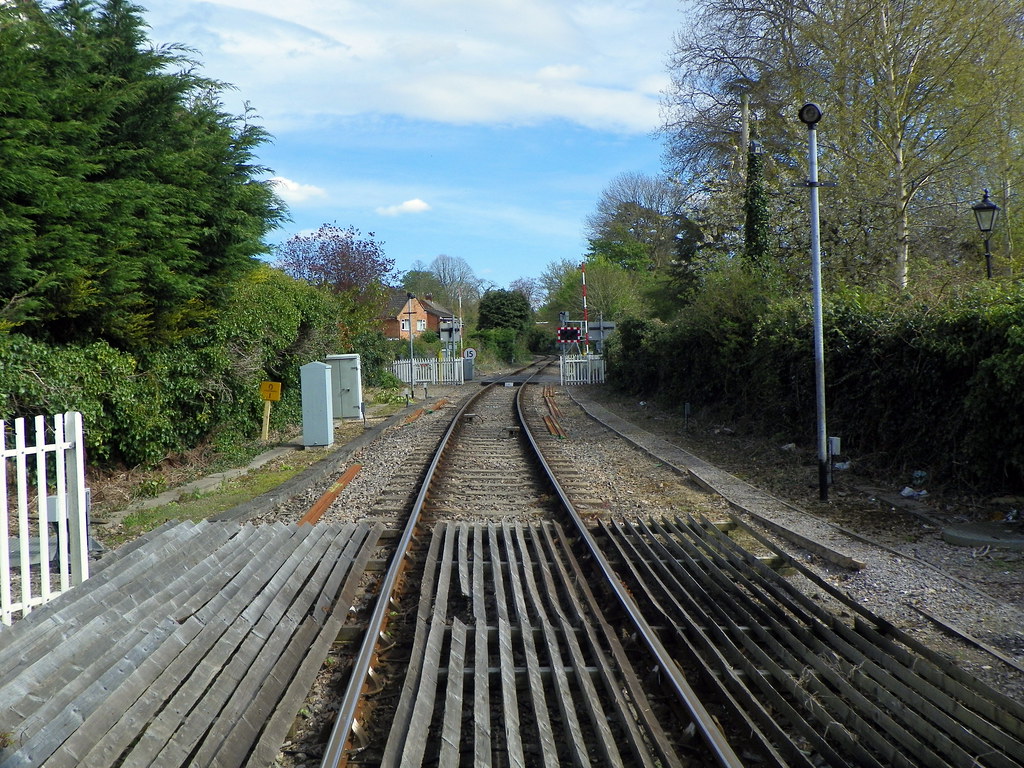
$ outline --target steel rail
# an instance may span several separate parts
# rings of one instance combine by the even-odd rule
[[[636,627],[641,638],[662,669],[680,701],[689,713],[695,726],[718,764],[724,768],[740,768],[744,765],[671,656],[643,615],[642,611],[623,585],[594,538],[556,478],[527,423],[521,401],[522,388],[516,398],[516,411],[525,433],[541,465],[548,476],[554,489],[608,585],[613,591],[621,606]]]
[[[730,606],[728,613],[714,611],[717,636],[706,648],[713,654],[731,653],[729,633],[738,640],[737,650],[754,631],[774,631],[778,637],[792,637],[797,644],[784,646],[776,657],[767,656],[750,667],[749,679],[767,682],[771,676],[763,673],[772,665],[800,681],[808,705],[786,714],[788,688],[762,685],[757,699],[749,698],[755,708],[767,700],[774,708],[773,720],[794,722],[807,716],[802,738],[813,744],[818,738],[807,731],[816,727],[823,740],[814,748],[827,762],[839,764],[838,755],[857,764],[891,764],[886,750],[903,750],[901,758],[916,764],[926,759],[946,765],[1007,764],[1021,753],[1019,740],[1024,739],[1024,706],[998,692],[901,629],[877,615],[762,535],[733,512],[727,513],[746,532],[855,617],[853,627],[800,590],[772,575],[741,547],[710,523],[692,520],[656,525],[643,535],[664,554],[647,559],[664,571],[666,563],[695,559],[702,565],[694,571],[699,578],[727,567],[726,584],[736,583],[763,597],[749,609],[737,593],[708,603],[711,607]],[[569,394],[591,419],[667,466],[686,474],[686,469],[673,463],[673,458],[613,424]],[[812,684],[818,674],[835,691],[837,704],[818,709]],[[838,676],[827,666],[810,676],[807,686],[801,680],[827,650],[850,674]],[[772,613],[760,613],[758,607],[774,600],[788,613],[783,629]],[[830,726],[838,721],[859,741],[840,745],[836,760],[826,756],[846,732]],[[661,587],[667,595],[686,595],[700,591],[667,579]],[[791,620],[820,629],[824,641],[818,642],[817,631],[789,632]],[[782,654],[804,660],[793,667],[784,667]],[[765,635],[754,643],[757,648],[775,649]],[[881,545],[830,523],[833,528],[877,546]],[[685,549],[685,558],[670,552],[666,542]],[[676,605],[676,621],[686,621],[686,611]],[[704,481],[704,486],[720,494],[727,493]],[[861,741],[870,749],[880,750],[871,754],[864,753]],[[861,750],[859,758],[852,758],[853,747]],[[743,668],[740,659],[728,665]],[[680,531],[688,531],[690,538],[680,537]],[[901,557],[913,558],[883,546]],[[634,571],[633,576],[640,583],[644,579]],[[745,508],[729,500],[734,509]]]
[[[359,704],[363,689],[369,676],[378,638],[383,631],[390,606],[390,599],[399,578],[405,567],[409,550],[415,530],[419,524],[423,506],[438,467],[449,445],[449,441],[471,405],[475,404],[483,395],[504,380],[499,379],[481,388],[480,392],[467,400],[454,416],[440,441],[425,475],[392,560],[381,583],[373,612],[367,626],[367,632],[353,666],[350,678],[321,761],[321,768],[335,768],[346,761],[346,747],[357,719]]]

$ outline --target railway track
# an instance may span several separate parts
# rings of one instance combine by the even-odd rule
[[[1015,766],[1024,754],[1024,712],[1021,705],[972,680],[934,652],[898,632],[807,571],[800,574],[829,595],[824,607],[778,574],[778,563],[798,572],[801,564],[762,540],[771,557],[754,557],[708,520],[682,514],[674,519],[627,519],[599,506],[572,461],[559,451],[566,435],[557,428],[557,407],[548,389],[542,405],[539,385],[497,387],[485,398],[464,407],[449,429],[447,446],[434,460],[419,494],[402,574],[393,579],[415,589],[386,602],[391,623],[366,635],[388,638],[387,650],[365,651],[367,673],[354,672],[343,710],[321,765],[894,765]],[[588,510],[585,523],[575,506]]]
[[[381,589],[400,582],[419,586],[418,594],[378,601],[322,765],[402,765],[427,764],[518,765],[535,764],[682,765],[678,754],[684,747],[667,737],[666,721],[674,732],[685,733],[688,722],[678,720],[672,698],[658,687],[646,686],[619,637],[620,626],[610,623],[563,527],[572,515],[531,445],[520,407],[522,388],[492,387],[457,414],[425,480],[398,550],[409,554],[394,561]],[[360,697],[372,670],[383,683],[367,700]],[[376,638],[405,637],[380,651]],[[404,549],[417,538],[425,544]]]
[[[221,522],[167,527],[122,550],[77,592],[83,599],[42,608],[0,642],[0,701],[19,717],[17,751],[0,751],[0,766],[60,764],[129,765],[144,752],[158,765],[268,765],[319,665],[340,682],[332,725],[294,760],[278,753],[276,764],[337,766],[478,765],[1020,766],[1024,757],[1024,708],[870,612],[755,530],[729,519],[725,505],[645,506],[594,484],[560,418],[571,405],[553,386],[487,387],[457,407],[439,404],[359,458],[390,469],[359,492],[314,504],[323,521],[307,526],[308,496],[263,526]],[[622,458],[621,472],[644,475],[677,460],[632,452],[618,436],[588,435]],[[87,655],[78,629],[97,628]],[[109,628],[127,617],[128,625],[111,643]],[[56,633],[67,638],[59,644],[39,642]]]

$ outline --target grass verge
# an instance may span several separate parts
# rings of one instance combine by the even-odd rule
[[[326,449],[308,449],[294,452],[247,473],[227,481],[213,491],[182,495],[177,501],[161,506],[133,511],[124,516],[120,523],[96,526],[94,534],[107,548],[115,548],[171,520],[198,522],[251,500],[285,482],[326,456],[330,451]]]

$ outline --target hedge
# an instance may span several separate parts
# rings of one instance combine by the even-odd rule
[[[842,436],[844,453],[894,474],[924,469],[935,479],[978,489],[1024,490],[1024,289],[1015,285],[985,284],[962,292],[937,305],[847,290],[825,298],[824,321],[827,422],[829,434]],[[732,420],[762,434],[813,444],[816,426],[812,316],[809,298],[770,301],[755,277],[736,275],[715,285],[671,324],[636,318],[622,321],[609,351],[609,381],[630,394],[678,404],[686,403],[709,417]]]

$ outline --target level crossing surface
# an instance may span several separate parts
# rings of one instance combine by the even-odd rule
[[[166,524],[101,561],[88,581],[0,632],[0,720],[13,745],[0,751],[1,768],[18,766],[211,765],[271,765],[347,614],[382,528],[366,524],[257,526],[206,522]]]

